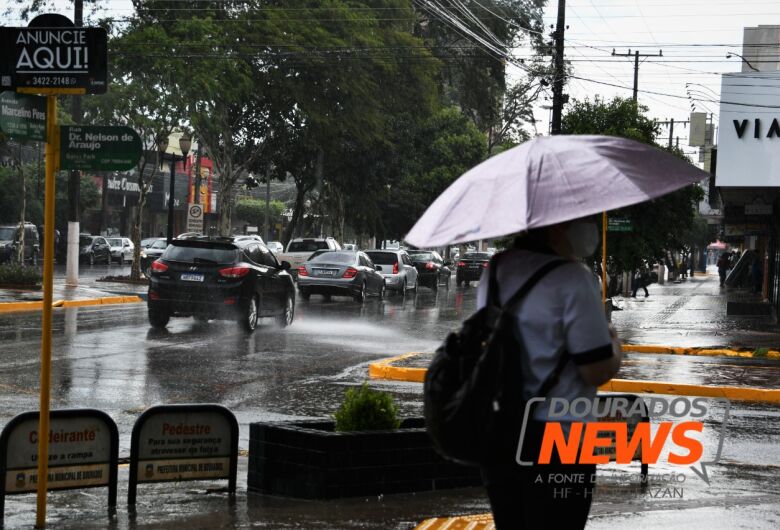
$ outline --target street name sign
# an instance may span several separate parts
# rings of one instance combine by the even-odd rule
[[[609,218],[608,221],[607,232],[633,232],[633,227],[632,223],[630,219],[620,218]]]
[[[192,203],[188,204],[187,225],[187,232],[196,232],[203,233],[203,206],[199,204]]]
[[[107,34],[104,28],[65,27],[0,27],[0,89],[83,89],[86,93],[93,94],[105,93],[107,86]]]
[[[141,140],[137,133],[129,127],[95,126],[62,126],[60,138],[60,168],[76,170],[113,170],[120,171],[132,169],[136,166],[142,154],[142,145]]]
[[[48,490],[58,490],[103,487],[109,487],[109,506],[116,506],[118,442],[118,432],[115,422],[104,412],[92,409],[68,409],[50,411]],[[38,466],[39,412],[25,412],[13,418],[4,428],[0,436],[0,527],[2,523],[5,495],[30,493],[37,491],[38,477]]]
[[[165,405],[153,407],[144,412],[135,423],[131,437],[131,451],[128,493],[128,505],[135,505],[137,484],[153,482],[228,479],[230,496],[235,494],[236,487],[238,444],[238,424],[233,414],[225,407],[214,404],[193,404],[189,405]]]
[[[10,91],[0,92],[0,131],[9,136],[19,140],[28,140],[45,142],[47,121],[46,110],[46,98],[41,96],[18,94]]]

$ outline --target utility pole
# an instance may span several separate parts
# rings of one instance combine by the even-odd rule
[[[196,154],[195,167],[195,178],[194,185],[193,202],[198,205],[202,204],[201,191],[201,187],[202,183],[201,178],[201,171],[202,143],[200,138],[198,138],[198,146]],[[207,232],[204,228],[204,233],[208,233]]]
[[[680,124],[686,125],[690,123],[690,120],[680,121],[675,121],[672,117],[669,121],[656,122],[660,125],[669,126],[668,148],[670,148],[673,146],[674,128],[675,123]],[[678,139],[678,146],[679,144],[679,137]]]
[[[564,43],[565,21],[565,0],[559,0],[556,27],[554,35],[555,45],[554,70],[553,95],[552,113],[551,134],[556,135],[561,133],[562,109],[564,102],[564,96],[563,92],[564,82]]]
[[[640,57],[663,57],[662,50],[659,50],[658,54],[642,54],[637,50],[633,52],[629,49],[628,53],[624,54],[616,53],[614,48],[611,56],[624,57],[634,57],[634,74],[633,97],[634,102],[637,102],[638,94],[638,84],[639,60]]]
[[[81,175],[79,170],[71,170],[68,183],[68,224],[66,266],[66,286],[77,286],[79,279],[79,241],[80,225],[79,212],[80,190],[80,179]],[[81,96],[75,94],[72,98],[72,118],[76,124],[80,124],[83,117],[81,103]],[[74,0],[74,23],[76,27],[83,27],[83,0]]]

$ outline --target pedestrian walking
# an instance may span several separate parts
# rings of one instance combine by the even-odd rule
[[[622,354],[614,330],[607,322],[596,282],[588,269],[575,261],[593,253],[598,243],[598,230],[594,222],[574,221],[531,231],[516,240],[515,247],[497,258],[498,303],[503,304],[536,272],[551,261],[563,258],[570,261],[549,272],[529,291],[525,299],[513,309],[516,337],[522,337],[521,361],[522,371],[518,374],[517,389],[522,388],[525,400],[538,395],[550,375],[562,364],[558,381],[546,393],[546,397],[573,400],[579,398],[594,399],[598,386],[609,380],[618,370]],[[585,527],[591,504],[595,464],[562,464],[555,454],[550,464],[519,465],[511,458],[482,469],[483,481],[487,491],[496,526],[499,530],[537,528],[542,520],[545,527],[575,529]],[[539,407],[527,426],[523,446],[523,460],[537,462],[548,414],[547,407]],[[575,485],[570,495],[564,499],[555,492],[560,486],[551,481],[551,476],[586,476],[584,481]],[[484,307],[488,296],[488,281],[479,281],[478,306]],[[567,416],[553,421],[562,421],[566,433],[575,417]]]
[[[718,269],[718,273],[720,278],[720,287],[724,286],[726,278],[728,272],[731,267],[731,261],[728,253],[723,253],[718,260],[716,264]]]
[[[646,297],[650,296],[646,286],[650,283],[650,277],[648,272],[646,266],[643,265],[638,269],[635,272],[632,284],[632,290],[631,297],[635,299],[637,293],[640,288],[644,290],[645,296]]]

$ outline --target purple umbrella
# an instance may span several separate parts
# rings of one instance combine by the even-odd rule
[[[623,138],[591,135],[538,137],[493,157],[465,173],[437,198],[405,237],[406,241],[415,246],[423,248],[499,237],[590,215],[647,201],[708,178],[709,174],[689,163],[654,146]]]

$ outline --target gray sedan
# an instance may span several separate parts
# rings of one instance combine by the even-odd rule
[[[371,260],[364,252],[356,251],[332,251],[321,254],[306,262],[298,268],[298,289],[301,296],[306,301],[313,294],[320,294],[328,297],[332,295],[341,296],[351,296],[357,301],[363,303],[368,293],[377,294],[380,298],[384,297],[386,287],[385,278],[379,273]]]

